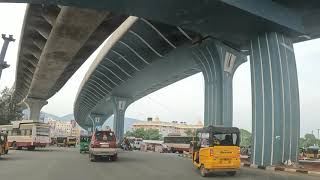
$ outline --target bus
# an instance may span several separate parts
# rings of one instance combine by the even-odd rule
[[[174,153],[176,152],[183,153],[183,151],[189,152],[190,150],[190,144],[195,138],[196,137],[188,136],[166,136],[168,137],[164,137],[164,143],[168,148],[168,150]]]
[[[27,148],[29,150],[33,150],[37,147],[45,147],[50,143],[49,132],[49,125],[45,123],[37,122],[35,122],[31,120],[24,120],[20,121],[12,121],[12,124],[8,125],[0,125],[0,131],[5,132],[7,132],[6,133],[8,137],[8,145],[14,149],[18,149],[19,150],[23,148]]]

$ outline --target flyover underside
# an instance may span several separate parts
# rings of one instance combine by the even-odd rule
[[[163,60],[166,55],[180,46],[186,43],[191,44],[192,39],[195,35],[194,33],[186,32],[180,28],[161,24],[143,19],[138,19],[132,16],[130,25],[123,33],[124,35],[115,40],[113,45],[107,45],[102,51],[87,74],[79,90],[78,97],[75,104],[75,116],[79,123],[85,122],[90,112],[95,112],[94,110],[100,101],[112,96],[118,96],[131,99],[137,99],[144,96],[144,93],[150,93],[158,89],[171,83],[170,79],[180,79],[186,76],[190,71],[190,67],[184,70],[182,77],[179,73],[173,74],[174,70],[170,73],[159,79],[159,81],[153,79],[153,72],[148,71],[152,64]],[[111,42],[120,33],[116,31],[111,38]],[[135,83],[128,83],[128,87],[122,87],[130,81]],[[165,69],[153,68],[165,72]],[[76,109],[81,107],[80,112]],[[127,22],[130,22],[130,18],[128,18]],[[123,26],[129,26],[124,23]],[[176,67],[172,63],[171,66]],[[197,70],[191,74],[199,71]],[[137,77],[144,77],[136,79]],[[140,83],[145,82],[145,84]]]
[[[38,98],[38,103],[37,107],[42,107],[42,101],[45,101],[54,95],[62,87],[81,65],[106,38],[122,23],[126,16],[120,16],[114,15],[109,12],[67,7],[29,5],[27,8],[20,43],[14,97],[17,102],[22,102],[31,98],[34,103]],[[38,114],[31,117],[38,121],[39,109],[40,108],[30,109],[33,114]],[[36,106],[29,105],[29,108]]]
[[[109,117],[114,113],[113,108],[113,103],[111,99],[112,96],[119,97],[124,97],[129,98],[129,104],[149,94],[173,83],[190,76],[201,71],[197,64],[191,57],[192,55],[188,48],[182,46],[173,52],[168,54],[165,58],[157,60],[151,64],[147,67],[136,73],[134,77],[129,79],[124,83],[112,90],[112,95],[108,95],[99,101],[95,107],[91,111],[92,113],[97,114],[102,114],[106,115],[103,120],[105,120]],[[86,127],[91,127],[91,121],[85,120]],[[85,123],[77,121],[80,125]]]
[[[297,0],[265,0],[261,1],[251,0],[242,1],[226,0],[211,0],[213,1],[201,0],[195,2],[191,0],[178,1],[166,0],[159,1],[141,0],[137,2],[130,0],[123,0],[120,2],[116,0],[101,1],[97,0],[93,1],[63,0],[58,1],[52,0],[14,0],[13,2],[27,2],[32,3],[55,4],[70,6],[74,6],[98,9],[102,9],[121,14],[129,14],[134,16],[147,18],[156,21],[175,26],[179,26],[186,29],[203,34],[207,34],[220,40],[232,45],[237,48],[247,47],[248,43],[252,37],[257,35],[266,31],[282,33],[292,37],[294,42],[298,42],[307,40],[304,34],[312,38],[318,38],[320,34],[320,25],[316,23],[320,15],[320,8],[317,0],[311,0],[307,3]],[[5,2],[8,0],[0,0]]]

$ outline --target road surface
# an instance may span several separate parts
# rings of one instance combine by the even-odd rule
[[[7,180],[14,180],[18,179],[29,180],[101,180],[105,179],[112,180],[164,180],[168,179],[175,180],[187,180],[202,179],[197,171],[191,164],[190,160],[178,156],[174,154],[162,154],[150,152],[123,152],[119,153],[119,160],[115,162],[90,162],[88,158],[88,154],[80,154],[78,148],[58,148],[49,148],[33,151],[10,151],[8,155],[0,157],[0,179]],[[288,180],[286,179],[295,180],[301,179],[308,180],[319,180],[319,177],[300,174],[292,174],[284,172],[267,172],[269,171],[242,168],[239,174],[234,177],[230,177],[223,174],[211,176],[207,178],[218,180],[222,179],[251,180]]]

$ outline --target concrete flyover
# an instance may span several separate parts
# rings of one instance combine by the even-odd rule
[[[28,5],[26,12],[20,41],[16,76],[14,97],[17,102],[21,103],[25,103],[30,110],[30,119],[34,120],[38,120],[40,111],[43,106],[47,104],[47,100],[63,87],[63,86],[74,73],[93,52],[113,31],[117,27],[122,23],[126,16],[116,15],[106,11],[100,11],[96,10],[72,7],[56,6]]]
[[[235,68],[230,68],[231,62],[240,62],[236,58],[242,57],[239,51],[250,55],[252,87],[252,127],[254,138],[252,163],[259,165],[273,165],[288,161],[297,161],[299,132],[300,132],[300,115],[297,71],[294,56],[293,43],[304,41],[311,39],[318,38],[320,34],[320,26],[318,22],[320,15],[320,8],[318,0],[311,0],[307,3],[299,0],[263,0],[259,1],[253,0],[240,1],[228,0],[200,0],[196,2],[190,0],[178,1],[167,0],[159,1],[144,0],[138,1],[124,0],[92,1],[60,0],[58,4],[106,10],[120,14],[129,14],[148,20],[151,24],[158,23],[180,28],[187,32],[194,32],[200,36],[191,39],[196,43],[191,47],[187,45],[187,41],[180,46],[188,46],[186,54],[193,59],[204,74],[206,86],[205,124],[221,124],[229,127],[232,123],[230,103],[232,99],[230,82]],[[98,105],[97,101],[102,99],[106,96],[101,92],[90,93],[95,100],[85,98],[88,105],[79,102],[80,97],[90,94],[84,83],[75,104],[75,110],[79,123],[84,123],[82,118]],[[15,2],[21,2],[57,4],[57,0],[16,0]],[[125,109],[128,103],[113,97],[114,105],[121,101],[120,106]],[[183,48],[176,45],[175,51],[167,52],[162,59],[166,59],[170,54],[178,53],[178,49]],[[103,92],[109,94],[113,87]],[[214,53],[214,58],[211,57],[209,52]],[[215,71],[214,67],[223,68]],[[224,51],[218,51],[222,46]],[[149,39],[154,40],[158,35]],[[227,67],[220,67],[223,63]],[[135,32],[140,35],[144,32]],[[122,125],[116,125],[120,129]],[[144,41],[149,42],[148,38]]]
[[[119,139],[122,137],[125,110],[131,103],[159,89],[177,81],[201,71],[204,72],[206,84],[206,115],[205,124],[227,125],[232,126],[232,113],[228,112],[232,109],[232,77],[236,68],[245,60],[244,56],[235,50],[215,40],[211,39],[204,40],[200,45],[196,42],[200,35],[192,32],[183,30],[179,27],[158,23],[141,18],[133,17],[129,17],[113,34],[103,48],[90,68],[82,82],[75,102],[74,109],[75,118],[79,125],[85,128],[92,127],[92,120],[97,121],[101,124],[110,116],[114,113],[114,129]],[[224,69],[226,60],[231,58],[229,69]]]

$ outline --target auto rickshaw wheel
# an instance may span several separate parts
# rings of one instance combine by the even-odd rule
[[[200,174],[202,177],[206,177],[208,173],[208,170],[203,166],[205,165],[201,165],[200,168]]]
[[[5,150],[5,154],[8,154],[8,150]]]
[[[226,173],[230,176],[235,176],[236,172],[237,171],[230,171]]]

